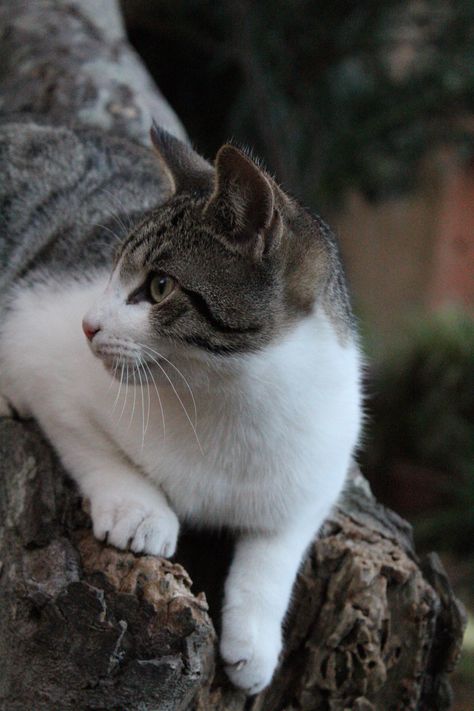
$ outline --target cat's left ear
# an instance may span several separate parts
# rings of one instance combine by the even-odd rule
[[[204,210],[205,215],[219,226],[223,236],[232,248],[251,257],[258,259],[277,245],[280,239],[282,230],[281,216],[275,205],[274,187],[261,169],[244,152],[227,143],[218,151],[215,162],[215,188]]]
[[[180,140],[153,121],[150,131],[150,135],[153,146],[160,160],[163,169],[169,180],[172,194],[182,191],[197,192],[208,192],[212,189],[214,172],[212,166],[186,143]]]

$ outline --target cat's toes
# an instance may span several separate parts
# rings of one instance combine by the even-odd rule
[[[112,530],[114,518],[112,509],[101,508],[95,507],[95,511],[91,508],[91,514],[93,522],[93,531],[94,535],[98,540],[103,541],[107,539],[110,530]]]
[[[245,690],[250,695],[258,693],[270,683],[277,664],[281,646],[280,631],[276,630],[264,632],[263,630],[258,635],[250,634],[246,635],[244,630],[249,629],[245,623],[238,628],[228,628],[224,623],[220,646],[220,650],[225,666],[226,672],[234,685]]]
[[[149,516],[143,519],[138,526],[130,545],[131,550],[138,553],[142,551],[168,558],[174,555],[176,549],[179,530],[179,525],[177,517],[170,510],[170,516],[162,516],[158,519],[153,516]]]
[[[106,540],[118,548],[125,549],[129,547],[134,552],[170,557],[175,553],[179,529],[178,519],[172,510],[161,505],[154,506],[131,502],[108,501],[101,504],[92,504],[91,510],[94,534],[99,540]]]

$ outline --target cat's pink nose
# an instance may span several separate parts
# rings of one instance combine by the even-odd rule
[[[84,333],[89,341],[91,341],[97,333],[101,330],[100,327],[95,324],[93,324],[87,320],[83,318],[82,326]]]

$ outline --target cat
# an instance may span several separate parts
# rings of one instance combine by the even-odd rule
[[[222,146],[212,166],[188,146],[155,125],[151,131],[154,153],[92,131],[41,127],[30,124],[0,126],[0,152],[7,169],[0,185],[4,219],[1,241],[3,298],[0,340],[0,385],[5,409],[8,402],[22,415],[36,418],[89,503],[95,537],[134,552],[170,557],[176,552],[180,523],[235,530],[238,542],[225,586],[220,652],[231,681],[251,695],[270,684],[282,648],[282,626],[302,556],[340,496],[361,428],[360,350],[336,241],[328,227],[291,197],[247,153],[230,144]],[[107,193],[120,196],[120,243],[115,245]]]

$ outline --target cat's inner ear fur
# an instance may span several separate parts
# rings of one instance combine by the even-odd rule
[[[204,210],[205,216],[216,224],[229,244],[235,249],[250,256],[259,257],[277,244],[281,235],[281,217],[275,205],[274,187],[260,168],[244,152],[227,143],[218,151],[215,162],[215,183],[214,190]]]
[[[203,193],[212,191],[214,171],[211,165],[188,145],[171,134],[157,124],[153,122],[150,132],[151,141],[170,183],[172,195],[183,191]]]

